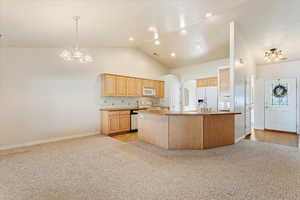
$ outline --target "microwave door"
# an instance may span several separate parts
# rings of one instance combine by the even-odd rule
[[[153,88],[148,88],[146,86],[143,90],[143,96],[155,96],[155,89]]]

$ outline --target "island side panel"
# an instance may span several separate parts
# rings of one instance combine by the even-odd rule
[[[176,115],[174,116],[169,116],[169,149],[177,150],[184,149],[203,149],[203,116],[190,116],[182,115],[184,116]]]
[[[234,132],[234,115],[206,115],[208,116],[204,116],[203,127],[204,125],[204,133],[203,137],[204,143],[204,149],[207,149],[217,147],[230,145],[234,144],[235,137]]]
[[[139,118],[138,119],[138,137],[141,141],[152,144],[165,149],[168,149],[168,116],[164,115],[145,113],[141,113]]]

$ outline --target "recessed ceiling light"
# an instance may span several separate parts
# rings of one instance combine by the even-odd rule
[[[135,38],[131,37],[130,36],[129,41],[134,41],[134,39]]]
[[[210,12],[209,12],[207,13],[206,13],[205,17],[208,18],[212,17],[214,15]]]
[[[171,55],[171,57],[176,57],[176,53],[173,52],[169,55]]]
[[[151,26],[147,29],[150,31],[156,31],[156,28],[152,26]]]
[[[155,42],[155,45],[160,45],[161,44],[159,40],[155,40],[154,44]]]
[[[186,35],[187,34],[187,30],[184,29],[180,31],[181,35]]]

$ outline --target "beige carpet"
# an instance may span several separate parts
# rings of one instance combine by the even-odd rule
[[[0,152],[0,200],[7,200],[149,200],[196,200],[200,199],[215,200],[230,200],[235,199],[254,200],[300,199],[300,151],[296,148],[257,142],[245,141],[233,146],[204,151],[165,151],[139,142],[133,143],[123,143],[112,138],[98,136],[37,146],[13,152]]]

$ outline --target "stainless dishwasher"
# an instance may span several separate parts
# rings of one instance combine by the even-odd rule
[[[133,110],[132,109],[130,113],[131,119],[130,133],[131,132],[137,132],[138,130],[137,119],[138,121],[138,115],[139,113],[137,111]]]

